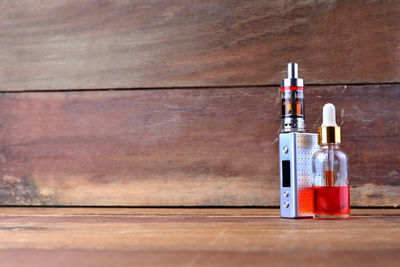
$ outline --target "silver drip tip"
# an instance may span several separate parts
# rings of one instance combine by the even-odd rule
[[[288,63],[287,70],[287,78],[283,79],[282,82],[282,87],[292,86],[303,87],[304,85],[303,79],[299,78],[298,77],[298,64],[296,63]]]
[[[287,78],[291,79],[292,78],[298,78],[298,64],[296,63],[288,63],[287,70]]]

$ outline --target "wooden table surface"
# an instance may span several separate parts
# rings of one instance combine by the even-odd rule
[[[279,209],[251,209],[229,208],[225,209],[161,208],[148,209],[138,208],[0,208],[0,260],[1,266],[148,266],[257,266],[261,265],[294,266],[310,265],[315,266],[348,266],[352,264],[367,266],[400,266],[400,209],[352,209],[352,219],[331,221],[325,220],[300,219],[296,220],[279,218]]]

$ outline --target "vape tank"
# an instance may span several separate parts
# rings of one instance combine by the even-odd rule
[[[289,218],[312,217],[313,205],[313,194],[312,187],[313,183],[312,160],[312,156],[319,148],[317,134],[305,133],[304,94],[304,84],[303,79],[298,78],[298,63],[288,63],[287,77],[282,82],[282,86],[280,92],[282,101],[281,132],[279,136],[280,176],[280,205],[281,217]]]

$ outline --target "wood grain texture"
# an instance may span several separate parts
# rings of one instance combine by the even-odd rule
[[[138,90],[0,94],[0,152],[1,170],[0,203],[4,205],[60,205],[195,206],[279,206],[278,149],[277,139],[280,121],[280,101],[277,88],[250,88],[222,89],[209,89],[167,90]],[[310,87],[306,89],[306,113],[309,131],[314,132],[321,122],[321,107],[327,102],[332,102],[337,106],[338,121],[343,131],[343,148],[350,156],[351,205],[356,206],[398,206],[400,202],[400,141],[399,126],[400,112],[398,101],[400,94],[400,85],[334,86]]]
[[[323,84],[400,82],[400,54],[398,37],[400,33],[400,2],[395,0],[387,1],[333,1],[329,0],[319,1],[238,1],[225,0],[213,1],[150,1],[146,0],[136,1],[21,0],[0,2],[0,91],[37,90],[159,87],[211,86],[230,85],[265,85],[278,84],[284,75],[285,63],[292,61],[299,61],[301,74],[308,83]]]
[[[167,217],[171,218],[175,216],[180,217],[184,216],[193,217],[254,217],[271,217],[275,218],[280,216],[280,212],[279,208],[274,208],[252,207],[248,208],[228,207],[198,207],[196,208],[192,207],[188,208],[184,207],[175,208],[165,207],[150,208],[132,207],[49,207],[0,207],[0,217],[16,217],[20,216],[22,218],[27,216],[42,217],[71,217],[78,216],[92,217],[112,218],[115,216],[122,216],[127,217],[131,216],[142,217]],[[373,217],[400,216],[400,208],[351,208],[351,217]]]
[[[272,266],[306,266],[315,265],[334,266],[352,265],[363,266],[397,266],[400,261],[400,215],[398,209],[386,209],[379,215],[381,210],[353,209],[351,220],[319,221],[308,219],[296,220],[282,219],[277,216],[278,209],[216,209],[92,209],[42,209],[32,208],[26,209],[0,208],[0,262],[6,266],[38,266],[42,267],[55,266],[168,266],[265,266],[266,262]],[[373,216],[367,216],[373,210]],[[362,216],[356,214],[367,214]]]
[[[104,250],[85,250],[63,249],[12,249],[0,250],[0,260],[9,267],[51,267],[55,266],[64,267],[68,267],[72,266],[81,267],[93,266],[100,267],[117,266],[122,267],[141,266],[183,266],[214,266],[218,267],[247,266],[266,266],[266,262],[270,266],[308,266],[311,264],[316,266],[320,265],[327,266],[348,266],[362,264],[362,266],[371,267],[381,266],[396,267],[399,265],[399,250],[393,250],[356,251],[312,252],[276,252],[272,253],[268,251],[254,252],[248,252],[234,251],[230,252],[208,251],[130,251]]]

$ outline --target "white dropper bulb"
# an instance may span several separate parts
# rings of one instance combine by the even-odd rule
[[[333,104],[329,103],[327,104],[325,104],[323,108],[323,122],[321,126],[325,127],[328,126],[337,126],[336,122],[335,107]]]

